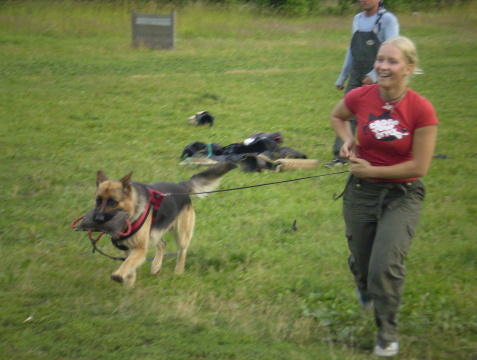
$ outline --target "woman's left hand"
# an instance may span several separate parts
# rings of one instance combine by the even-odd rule
[[[371,173],[373,168],[373,166],[367,161],[363,159],[353,157],[349,159],[350,163],[350,165],[349,169],[351,173],[357,177],[362,178],[368,178],[373,177]]]

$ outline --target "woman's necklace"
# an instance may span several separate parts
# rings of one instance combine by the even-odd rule
[[[397,98],[386,100],[380,93],[381,98],[385,101],[385,105],[381,107],[389,112],[393,112],[397,107],[406,94],[407,93],[407,89],[405,89],[403,93],[399,96]],[[395,105],[391,104],[393,102],[397,102]]]

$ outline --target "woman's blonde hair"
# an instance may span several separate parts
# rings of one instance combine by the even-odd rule
[[[402,36],[395,36],[383,42],[380,46],[387,44],[391,44],[397,47],[403,53],[404,57],[408,64],[413,64],[414,66],[413,74],[417,75],[418,74],[422,74],[423,70],[418,67],[419,60],[417,53],[417,49],[413,41],[406,37]]]

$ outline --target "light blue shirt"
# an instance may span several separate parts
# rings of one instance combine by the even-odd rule
[[[395,15],[387,11],[382,15],[380,27],[378,23],[377,33],[376,34],[381,43],[395,36],[399,36],[399,23]],[[363,11],[354,17],[352,28],[352,35],[357,31],[368,32],[372,31],[378,17],[378,13],[377,13],[370,17],[366,17]],[[345,81],[348,79],[350,72],[353,60],[351,52],[351,48],[348,48],[340,76],[335,84],[337,86],[344,86]],[[374,69],[370,73],[366,74],[375,82],[377,81],[377,76]]]

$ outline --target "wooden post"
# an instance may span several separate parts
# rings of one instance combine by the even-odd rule
[[[153,49],[175,49],[176,24],[175,26],[175,11],[173,11],[169,14],[165,15],[140,14],[133,10],[132,15],[132,47],[143,47]]]

